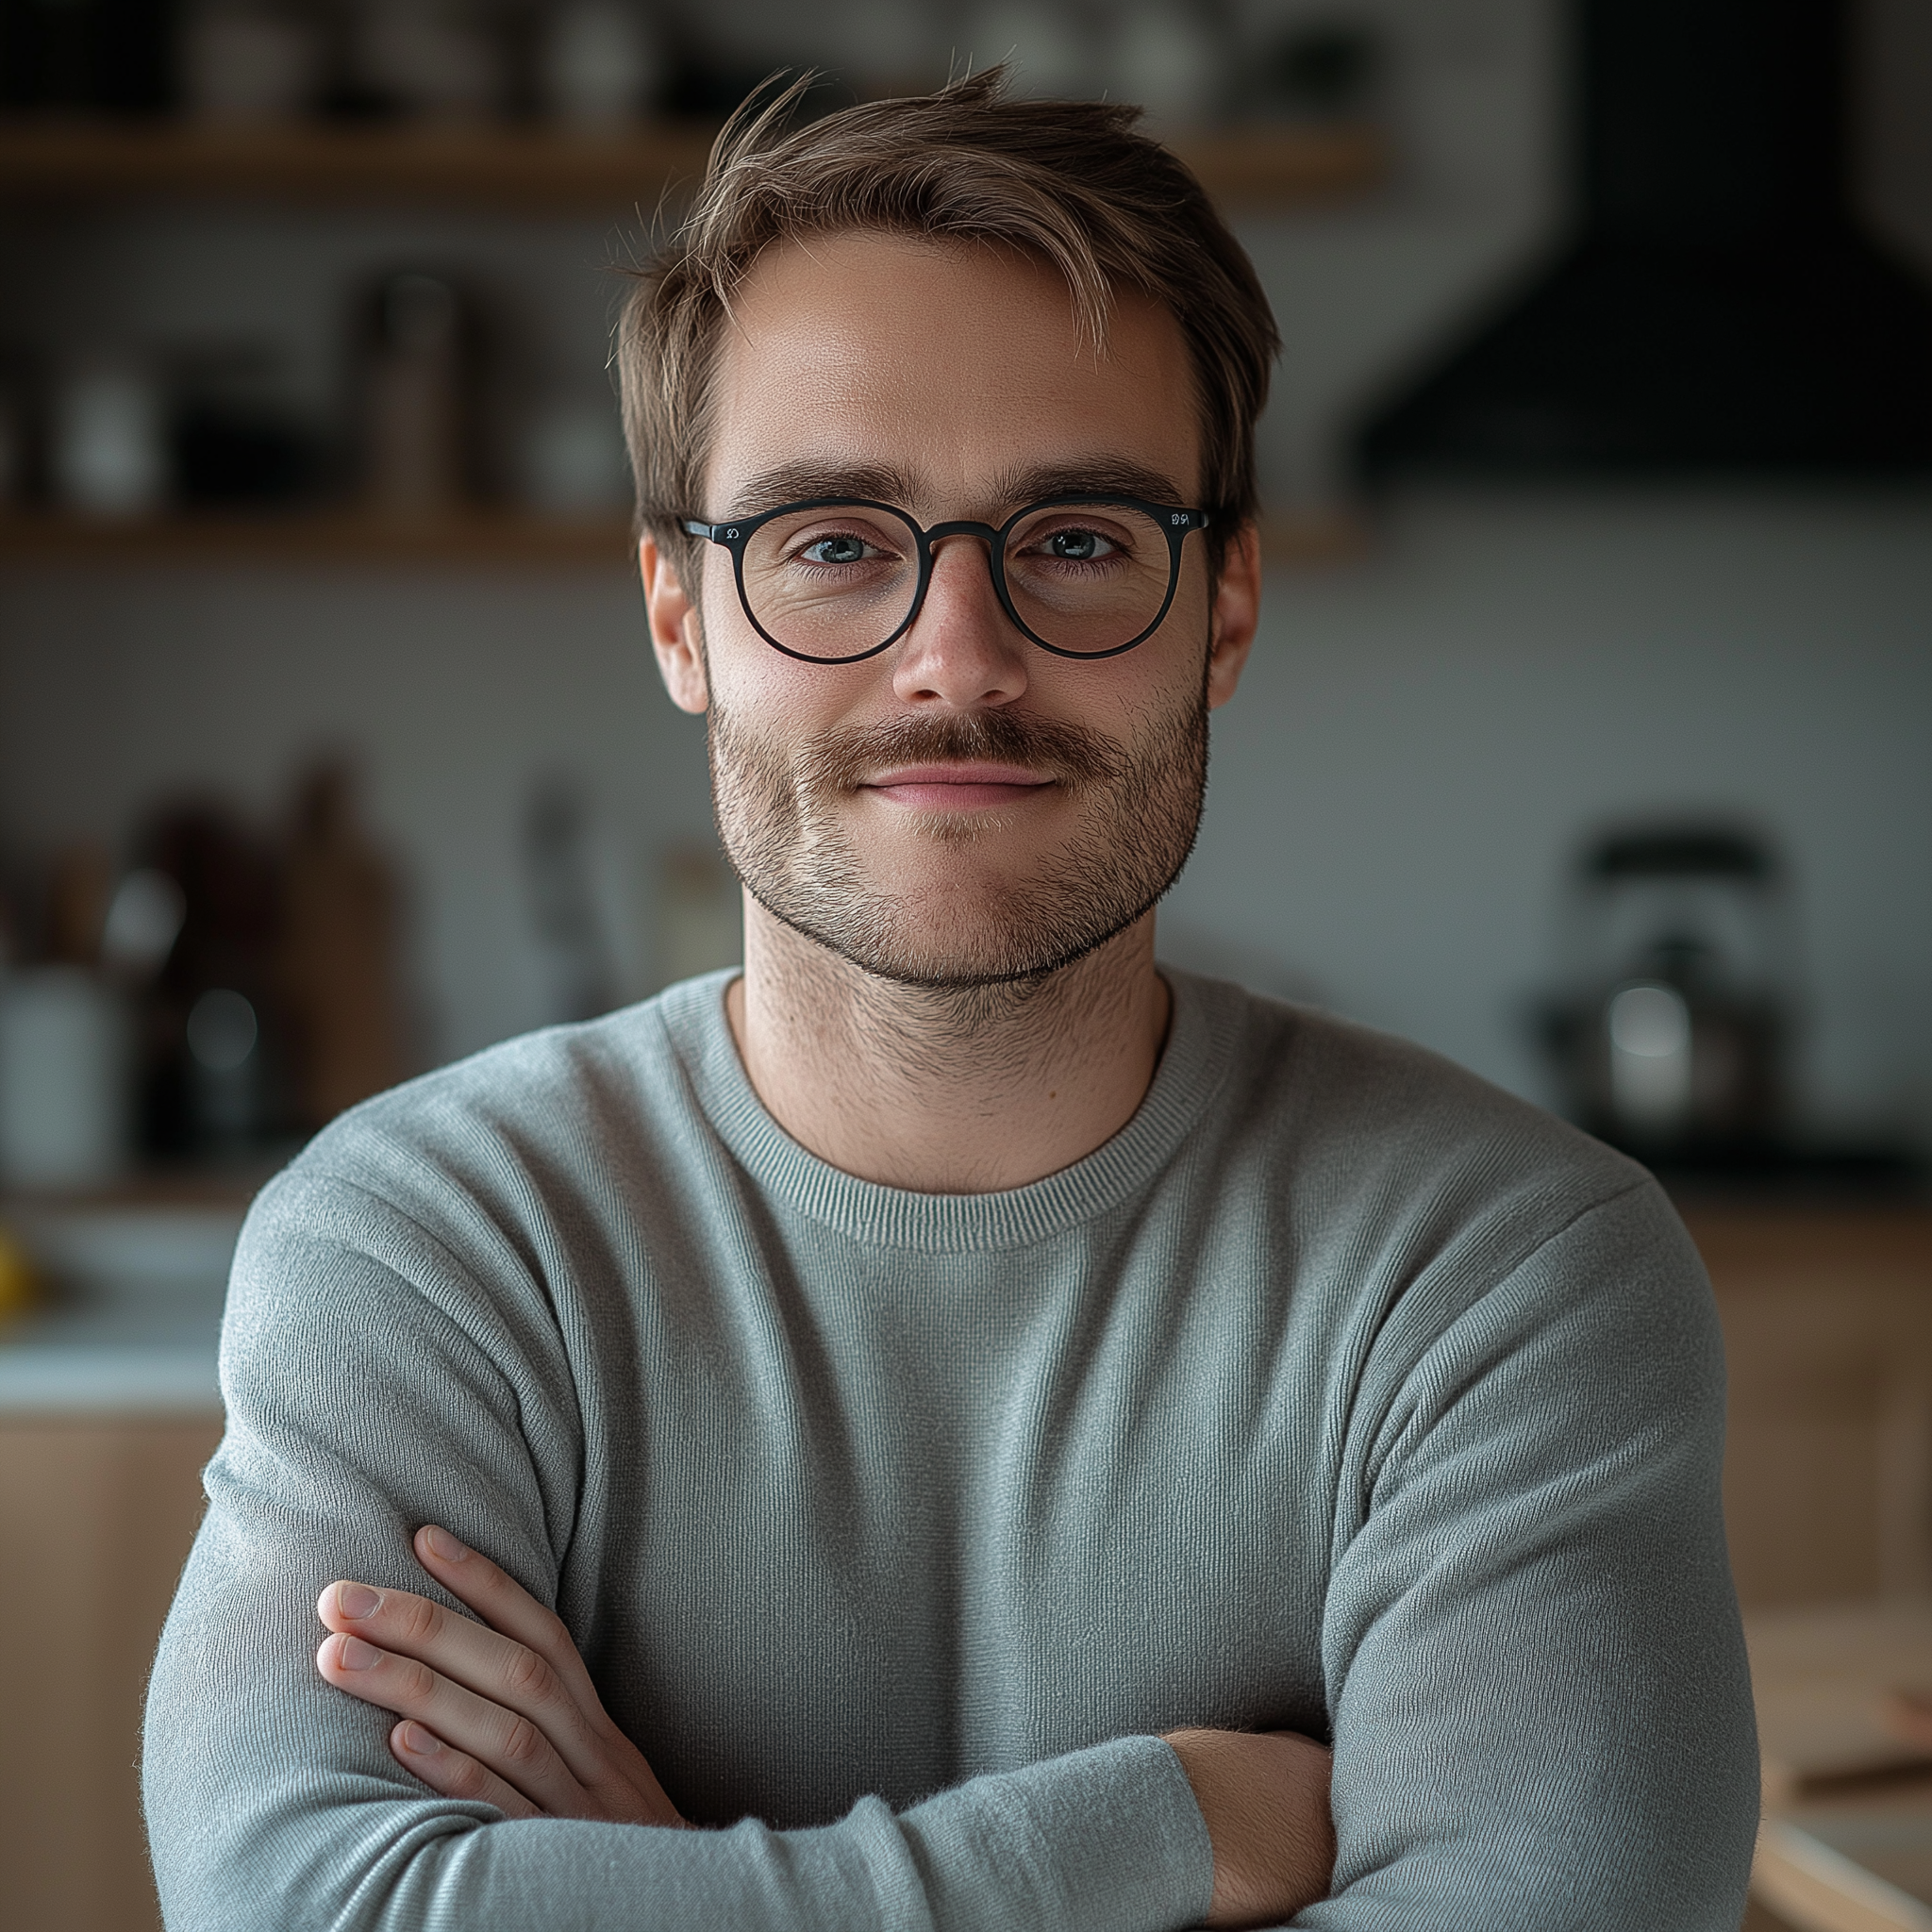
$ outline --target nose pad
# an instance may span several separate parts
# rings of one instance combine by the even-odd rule
[[[948,532],[933,540],[933,563],[924,605],[903,641],[895,682],[903,698],[942,698],[956,705],[996,704],[1017,699],[1027,686],[1026,642],[1005,613],[992,576],[990,544],[979,532]],[[966,556],[950,557],[943,547],[957,536],[980,552],[976,591],[971,575],[975,565]]]
[[[973,564],[964,552],[977,553],[979,573],[976,585],[988,607],[1007,625],[1006,613],[998,594],[993,567],[992,541],[979,532],[951,531],[935,537],[931,541],[932,566],[924,605],[930,607],[935,590],[940,589],[940,574],[942,567],[948,572],[947,599],[958,598],[972,581]],[[958,577],[961,571],[969,573],[965,584]]]

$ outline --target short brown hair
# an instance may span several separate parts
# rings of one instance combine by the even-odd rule
[[[647,527],[675,555],[691,555],[678,520],[703,512],[698,497],[708,447],[708,392],[717,337],[736,286],[772,243],[807,234],[858,228],[1019,248],[1047,261],[1065,276],[1082,334],[1101,344],[1116,288],[1135,289],[1171,311],[1183,330],[1197,379],[1210,554],[1218,561],[1235,527],[1257,513],[1254,425],[1264,403],[1279,337],[1254,268],[1192,175],[1171,151],[1135,131],[1139,108],[1108,103],[1013,99],[997,67],[926,95],[858,105],[799,126],[791,123],[805,82],[760,107],[754,96],[722,131],[689,214],[641,275],[624,310],[617,353],[640,531]]]

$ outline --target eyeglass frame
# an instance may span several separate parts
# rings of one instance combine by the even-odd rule
[[[932,576],[935,542],[958,535],[984,540],[989,571],[997,598],[1007,617],[1028,641],[1055,656],[1078,661],[1098,661],[1122,655],[1145,641],[1165,622],[1178,589],[1183,545],[1188,533],[1208,528],[1211,520],[1207,510],[1153,502],[1119,493],[1077,492],[1048,497],[1017,510],[1002,526],[971,520],[951,520],[924,528],[905,509],[890,504],[848,496],[809,499],[782,505],[755,516],[712,524],[690,518],[679,521],[688,535],[706,539],[730,552],[741,608],[749,623],[766,643],[794,660],[831,667],[861,662],[884,653],[906,635],[922,611]],[[918,554],[918,580],[908,611],[898,626],[881,643],[851,656],[825,658],[791,649],[770,635],[753,609],[744,580],[744,553],[755,532],[775,518],[803,511],[834,508],[872,509],[896,517],[914,531]],[[1167,536],[1170,555],[1170,583],[1157,616],[1142,631],[1126,642],[1099,652],[1072,651],[1054,645],[1030,628],[1018,614],[1005,578],[1005,551],[1009,533],[1028,516],[1061,506],[1131,508],[1150,515]]]

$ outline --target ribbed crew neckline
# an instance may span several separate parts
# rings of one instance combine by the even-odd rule
[[[656,1003],[671,1045],[691,1080],[700,1109],[736,1159],[760,1190],[809,1218],[867,1244],[937,1252],[1013,1248],[1040,1241],[1104,1213],[1143,1188],[1171,1158],[1226,1077],[1241,1019],[1241,989],[1161,967],[1174,995],[1166,1046],[1147,1093],[1127,1124],[1099,1148],[1065,1169],[1017,1189],[973,1194],[926,1193],[862,1180],[819,1158],[791,1138],[766,1110],[748,1079],[724,1013],[724,991],[739,969],[726,969],[670,989]]]

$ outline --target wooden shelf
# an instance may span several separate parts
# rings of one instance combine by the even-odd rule
[[[353,508],[280,514],[194,514],[121,521],[48,513],[0,515],[0,568],[42,563],[295,564],[632,567],[633,544],[627,518],[561,519],[506,509],[483,509],[409,520]],[[1341,509],[1263,519],[1262,556],[1270,565],[1312,566],[1351,561],[1369,548],[1368,527],[1358,517]]]
[[[1265,565],[1313,566],[1346,563],[1359,559],[1370,550],[1373,533],[1368,519],[1357,508],[1337,505],[1321,508],[1264,513],[1260,521],[1261,556]]]
[[[196,125],[17,120],[0,124],[0,202],[50,204],[188,198],[362,207],[388,205],[479,206],[531,212],[648,210],[667,187],[701,176],[715,129],[670,123],[605,139],[563,137],[535,128],[451,125],[341,126],[299,125],[239,127]]]
[[[1174,148],[1218,202],[1230,208],[1280,209],[1346,200],[1382,185],[1390,174],[1391,151],[1386,133],[1376,125],[1367,125],[1321,127],[1252,127],[1206,132],[1174,141]]]
[[[715,129],[705,124],[665,123],[606,138],[563,135],[534,126],[291,124],[250,128],[191,124],[16,119],[0,122],[0,204],[48,205],[182,198],[346,206],[470,206],[530,212],[648,213],[664,192],[700,177]],[[1200,133],[1174,143],[1213,194],[1230,207],[1286,207],[1344,198],[1376,185],[1387,173],[1388,143],[1377,128],[1342,126],[1328,128],[1261,127]]]
[[[509,510],[481,510],[409,519],[352,508],[284,514],[199,514],[121,521],[54,514],[0,516],[0,563],[70,562],[284,563],[629,566],[633,548],[627,518],[563,519]]]

